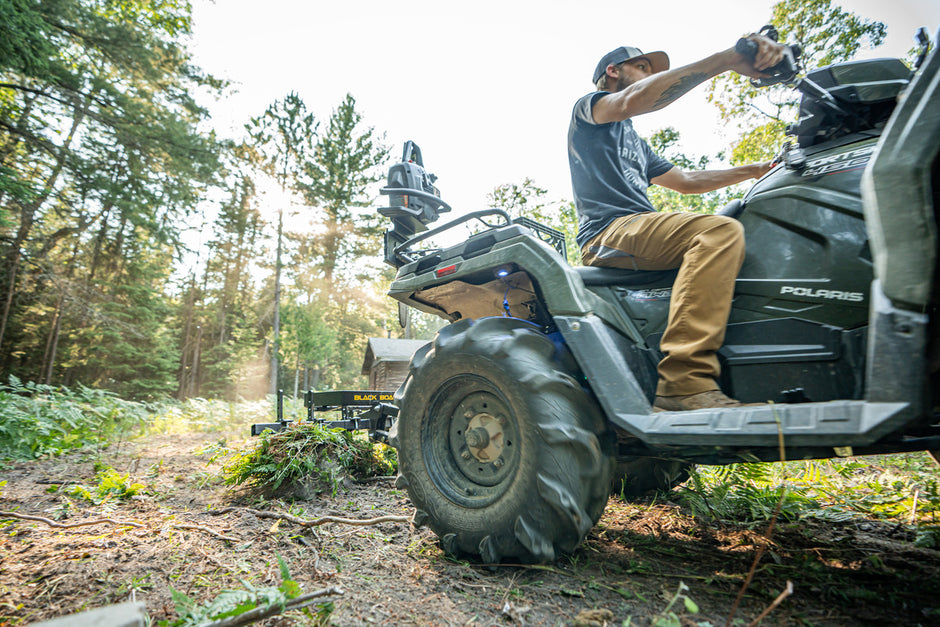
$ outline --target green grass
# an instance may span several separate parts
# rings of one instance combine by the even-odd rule
[[[155,406],[146,424],[146,433],[161,434],[180,434],[197,432],[210,433],[236,428],[244,428],[246,435],[250,424],[262,422],[272,422],[275,411],[273,397],[264,400],[232,402],[214,399],[195,398],[184,401],[167,400]],[[303,409],[299,402],[285,400],[285,415],[290,420]]]

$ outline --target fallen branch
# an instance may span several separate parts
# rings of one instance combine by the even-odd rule
[[[216,516],[226,514],[238,510],[237,507],[230,506],[217,510],[209,510],[207,513],[210,515]]]
[[[44,517],[20,514],[13,512],[8,512],[0,511],[0,519],[5,518],[10,518],[41,522],[47,525],[55,528],[66,529],[107,523],[118,526],[129,526],[139,528],[145,527],[145,525],[136,522],[115,520],[108,518],[103,518],[90,521],[86,521],[75,523],[62,524]]]
[[[332,595],[343,595],[344,591],[335,585],[327,588],[302,595],[290,600],[282,606],[275,605],[270,607],[257,608],[236,616],[204,624],[200,627],[238,627],[249,624],[292,610],[300,609],[312,604],[322,597]]]
[[[794,589],[792,582],[788,580],[785,588],[777,598],[753,621],[747,627],[755,627],[772,611],[786,598],[792,594]]]
[[[304,527],[314,527],[330,523],[343,524],[357,526],[369,526],[389,522],[407,523],[411,521],[411,516],[401,516],[389,515],[368,519],[355,519],[332,516],[326,516],[310,520],[284,513],[269,512],[247,508],[240,510],[231,507],[220,510],[208,512],[213,515],[219,515],[235,511],[244,511],[252,514],[260,518],[266,518],[283,520]]]
[[[221,540],[232,542],[238,542],[237,538],[226,536],[206,527],[198,525],[172,525],[172,529],[191,530],[201,531]]]
[[[329,523],[334,523],[358,526],[369,526],[389,522],[395,522],[406,523],[410,521],[412,517],[406,516],[396,516],[390,515],[382,516],[370,519],[354,519],[331,516],[326,516],[311,520],[304,519],[288,514],[282,514],[248,509],[249,512],[261,518],[281,519],[298,525],[304,527],[314,527]]]
[[[66,524],[60,523],[44,517],[21,514],[13,512],[8,512],[0,511],[0,519],[5,518],[10,518],[29,521],[41,522],[54,528],[65,529],[96,525],[103,523],[107,523],[118,526],[129,526],[137,528],[144,528],[146,525],[130,521],[124,521],[105,518]],[[172,528],[179,529],[185,529],[202,531],[222,540],[233,542],[238,542],[237,538],[225,536],[208,528],[197,525],[173,525]]]

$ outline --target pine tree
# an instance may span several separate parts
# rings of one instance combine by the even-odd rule
[[[213,227],[214,237],[209,243],[202,308],[202,323],[196,333],[200,335],[199,360],[191,359],[192,367],[202,372],[200,394],[233,398],[250,395],[245,390],[246,383],[242,381],[243,371],[255,357],[262,336],[257,313],[257,292],[252,272],[262,251],[262,231],[264,224],[256,205],[256,190],[252,180],[243,174],[234,182],[230,199],[223,205]]]
[[[222,85],[193,66],[180,39],[190,33],[190,5],[184,0],[111,2],[107,0],[11,0],[0,7],[3,35],[0,45],[0,211],[3,236],[0,246],[0,369],[7,371],[40,363],[42,379],[86,377],[122,385],[137,377],[136,394],[166,389],[164,355],[170,355],[164,328],[135,308],[151,306],[158,317],[164,313],[166,272],[178,240],[180,218],[191,211],[218,169],[219,143],[195,128],[207,114],[191,96],[196,88],[218,89]],[[129,345],[118,351],[96,350],[92,343],[106,338],[120,344],[130,338],[158,362],[152,376],[123,367],[102,365],[107,354],[119,361],[132,354]],[[140,317],[124,326],[121,307],[128,306]],[[90,320],[103,324],[79,328]]]
[[[362,211],[372,202],[368,192],[371,185],[381,179],[383,174],[378,168],[388,160],[388,150],[372,127],[362,127],[362,116],[355,108],[355,99],[348,94],[330,117],[328,129],[319,137],[312,156],[301,163],[301,175],[296,186],[308,206],[318,209],[317,222],[321,230],[309,243],[309,249],[316,259],[316,265],[328,285],[333,286],[335,279],[353,280],[356,265],[364,257],[377,254],[380,244],[380,236],[383,228],[377,215],[372,211]]]
[[[300,96],[292,92],[283,99],[275,102],[262,115],[249,121],[246,128],[253,142],[246,151],[248,160],[276,179],[284,192],[296,192],[297,180],[304,162],[308,159],[315,143],[318,123],[313,115],[307,111],[306,106]],[[285,208],[280,205],[277,210],[277,229],[272,298],[273,299],[270,348],[269,392],[274,394],[279,387],[280,354],[280,320],[284,239],[283,229]]]

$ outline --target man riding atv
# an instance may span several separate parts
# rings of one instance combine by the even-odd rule
[[[774,67],[782,49],[754,35],[729,50],[670,72],[665,55],[618,50],[597,68],[605,82],[575,108],[570,144],[584,255],[593,266],[569,266],[562,233],[495,208],[474,211],[429,229],[449,209],[412,141],[388,174],[388,206],[377,210],[392,222],[385,234],[385,260],[397,270],[388,294],[400,302],[451,322],[416,353],[388,415],[398,412],[388,440],[398,451],[400,483],[415,505],[415,523],[430,525],[448,554],[477,556],[491,565],[503,560],[547,562],[576,549],[602,514],[612,487],[626,498],[674,486],[686,477],[691,464],[723,464],[940,449],[940,268],[937,254],[940,126],[940,54],[923,52],[912,71],[900,59],[872,59],[810,69],[803,77],[795,44]],[[789,83],[801,95],[798,120],[787,129],[797,142],[781,151],[781,165],[758,164],[721,172],[685,173],[658,159],[631,133],[630,117],[663,107],[707,78],[729,70],[757,77],[757,87]],[[713,217],[655,213],[644,193],[650,181],[684,191],[701,191],[760,176],[752,188]],[[471,222],[484,228],[457,242],[438,246],[431,238],[455,233]],[[718,384],[728,395],[756,406],[740,407],[718,392]],[[740,263],[741,229],[748,245]]]
[[[679,269],[673,287],[667,327],[659,344],[664,356],[658,367],[659,376],[654,409],[676,411],[741,405],[720,391],[717,381],[720,371],[716,352],[723,344],[736,278],[745,255],[744,232],[739,222],[726,216],[685,213],[659,213],[646,196],[648,184],[657,184],[682,193],[703,193],[762,176],[772,168],[771,161],[718,170],[685,172],[654,153],[633,129],[631,118],[663,108],[704,81],[728,70],[753,78],[765,77],[763,70],[779,64],[787,48],[761,35],[753,34],[747,38],[757,46],[753,62],[732,48],[672,71],[665,52],[643,53],[635,47],[620,47],[603,56],[592,75],[597,90],[579,99],[573,110],[568,133],[568,150],[574,196],[579,218],[578,240],[585,265],[643,270]]]

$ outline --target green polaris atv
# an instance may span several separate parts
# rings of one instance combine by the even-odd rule
[[[745,461],[793,459],[940,449],[940,331],[937,240],[938,152],[940,145],[940,54],[922,55],[915,73],[897,59],[855,61],[817,69],[798,81],[795,70],[777,76],[802,92],[799,120],[789,129],[796,141],[782,152],[781,162],[743,197],[722,210],[744,225],[747,247],[721,357],[721,389],[739,400],[763,405],[682,412],[652,412],[656,371],[675,273],[569,266],[561,233],[528,220],[513,220],[502,210],[477,211],[430,230],[427,226],[448,210],[414,143],[406,144],[402,162],[391,167],[385,189],[391,205],[378,211],[393,222],[385,237],[385,260],[398,269],[388,294],[402,303],[451,321],[432,342],[414,355],[407,378],[394,396],[399,415],[389,435],[399,454],[401,480],[416,508],[415,523],[430,525],[450,554],[474,555],[491,564],[504,559],[543,562],[575,549],[601,516],[612,488],[634,496],[683,481],[691,464],[723,464]],[[483,223],[481,230],[459,244],[433,247],[430,240],[469,222]]]

